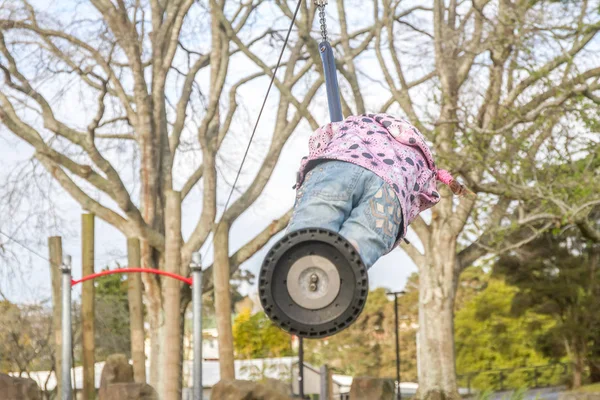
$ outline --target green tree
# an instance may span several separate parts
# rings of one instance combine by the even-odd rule
[[[513,301],[519,292],[518,288],[507,284],[501,279],[482,276],[487,279],[484,287],[469,300],[455,314],[455,330],[457,361],[457,369],[460,375],[473,372],[543,365],[550,363],[551,359],[543,354],[539,349],[539,344],[547,332],[553,328],[556,323],[550,316],[541,315],[528,308],[518,315],[513,313]],[[506,373],[505,386],[515,388],[522,387],[530,384],[532,370],[518,370]],[[495,389],[499,379],[497,373],[480,373],[471,381],[472,387],[483,389]],[[558,371],[550,370],[537,380],[540,384],[551,383]]]
[[[327,363],[341,373],[355,376],[366,375],[380,377],[395,377],[395,337],[394,302],[386,296],[386,289],[380,288],[370,292],[365,309],[355,325],[335,336],[321,340],[307,341],[307,359],[316,365]],[[398,298],[398,304],[400,343],[401,373],[403,382],[417,382],[417,353],[416,338],[418,326],[419,296],[419,273],[413,273],[407,280],[404,290],[405,294]],[[457,310],[481,291],[485,287],[488,277],[481,268],[468,268],[461,276],[456,301]]]
[[[323,339],[306,341],[306,348],[307,360],[315,365],[327,364],[339,373],[355,376],[394,377],[396,368],[394,302],[386,296],[386,289],[379,288],[370,292],[365,308],[355,324],[335,336]],[[403,381],[414,380],[416,376],[416,343],[413,323],[416,322],[418,306],[418,291],[409,289],[407,284],[408,293],[399,299],[398,311],[400,319],[401,364],[402,376]],[[417,286],[416,278],[415,274],[412,279]]]
[[[293,354],[291,344],[291,337],[286,333],[278,328],[261,312],[251,315],[250,310],[244,309],[236,316],[233,326],[234,349],[237,357],[247,359],[290,356]]]
[[[578,231],[572,230],[559,236],[549,233],[518,250],[501,257],[495,268],[497,274],[505,275],[508,282],[518,287],[519,291],[514,298],[512,306],[515,312],[523,314],[532,310],[552,317],[557,323],[547,334],[544,347],[547,355],[557,357],[567,355],[573,367],[573,387],[579,387],[585,379],[585,370],[592,370],[595,379],[597,379],[598,363],[598,343],[600,339],[600,316],[594,311],[600,308],[599,264],[600,248],[597,244],[582,239]]]
[[[364,375],[377,376],[387,373],[382,371],[388,369],[392,365],[385,365],[384,358],[386,354],[394,353],[393,343],[390,339],[393,334],[393,330],[385,329],[389,326],[388,320],[393,320],[393,309],[390,302],[387,298],[383,289],[379,289],[369,293],[367,303],[361,315],[355,324],[335,336],[320,340],[306,342],[307,346],[308,360],[315,365],[328,364],[335,369],[345,374],[356,376]],[[390,372],[389,377],[394,375]]]
[[[489,281],[489,272],[486,272],[486,268],[473,266],[464,270],[460,277],[459,283],[459,287],[457,290],[455,305],[455,312],[459,311],[484,290],[486,289]]]
[[[126,276],[119,274],[114,274],[103,277],[95,282],[96,320],[95,338],[96,342],[96,356],[98,360],[103,360],[111,354],[119,353],[126,354],[129,358],[131,351],[129,325],[129,310],[128,305],[127,282]]]

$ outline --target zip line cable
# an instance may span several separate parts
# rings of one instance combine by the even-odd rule
[[[296,19],[301,6],[302,0],[298,0],[296,8],[285,38],[276,66],[273,73],[265,96],[250,138],[235,179],[223,210],[225,214],[230,203],[247,157],[265,107],[278,70],[279,68]],[[1,231],[0,234],[12,241],[26,250],[42,259],[49,262],[49,259],[16,240],[11,236]],[[214,240],[214,236],[221,224],[222,218],[217,225],[209,242],[203,258],[206,257],[208,251]]]
[[[0,230],[0,235],[4,236],[21,247],[33,254],[46,261],[50,262],[50,260],[39,253],[28,247],[17,240],[11,236],[1,231]]]

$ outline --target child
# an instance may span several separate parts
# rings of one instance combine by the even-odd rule
[[[467,193],[467,189],[459,183],[446,171],[437,169],[431,152],[420,132],[405,119],[398,119],[385,114],[367,114],[359,116],[351,116],[340,122],[329,124],[317,130],[311,137],[309,143],[310,155],[303,158],[295,187],[297,191],[296,201],[288,232],[306,228],[321,228],[337,232],[353,244],[368,269],[383,255],[394,249],[405,235],[407,228],[420,212],[430,208],[441,200],[436,187],[436,179],[448,185],[454,194],[461,195]]]

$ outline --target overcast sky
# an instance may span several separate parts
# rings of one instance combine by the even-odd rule
[[[274,175],[258,204],[245,213],[233,227],[230,240],[233,252],[261,231],[271,220],[277,218],[293,205],[294,193],[292,189],[296,161],[300,159],[305,152],[306,135],[299,133],[290,140],[275,171]],[[21,266],[7,271],[5,265],[1,274],[0,288],[10,300],[30,302],[47,298],[50,294],[48,262],[12,243],[8,243],[4,237],[0,242],[20,256]],[[416,268],[409,258],[401,250],[397,249],[377,262],[369,272],[371,287],[384,286],[391,289],[400,289],[404,287],[406,279]],[[96,223],[96,269],[102,268],[107,265],[115,268],[114,262],[126,263],[126,239],[119,231],[97,218]],[[69,224],[68,230],[73,230],[72,234],[63,238],[63,251],[73,256],[74,276],[80,276],[80,243],[79,233],[82,210],[79,205],[64,193],[60,199],[62,216]],[[27,161],[32,155],[32,150],[26,145],[19,142],[4,130],[0,132],[1,147],[0,152],[0,180],[13,167]],[[193,200],[186,202],[183,212],[184,231],[190,232],[196,220],[187,216],[199,214],[199,210]],[[33,250],[47,257],[46,236],[22,241]],[[267,249],[265,248],[245,263],[243,267],[257,274]],[[206,263],[210,263],[210,251]],[[256,287],[252,287],[247,290],[254,291]],[[9,217],[5,215],[1,219]]]
[[[294,195],[292,188],[300,158],[308,153],[307,141],[311,131],[303,123],[287,143],[272,177],[259,201],[234,224],[230,240],[232,253],[266,227],[273,219],[277,219],[293,205]],[[34,220],[24,220],[31,207],[22,206],[20,215],[0,215],[0,230],[9,234],[18,231],[17,238],[33,250],[47,258],[47,235],[62,234],[64,252],[73,256],[74,277],[80,276],[80,221],[82,208],[62,190],[55,190],[52,200],[56,207],[55,212],[60,218],[50,230],[36,233]],[[0,243],[17,256],[19,260],[0,260],[0,289],[11,301],[32,302],[49,298],[50,294],[48,262],[0,236]],[[268,83],[264,78],[248,85],[241,94],[240,99],[246,107],[246,121],[235,124],[224,146],[222,165],[226,165],[226,181],[233,182],[233,171],[237,170],[250,135],[249,127],[254,123]],[[369,272],[371,288],[382,286],[396,290],[403,288],[407,277],[417,269],[403,251],[397,249],[377,262]],[[126,240],[122,233],[96,218],[96,270],[106,267],[116,268],[116,262],[126,265]],[[32,148],[18,139],[0,125],[0,187],[15,170],[27,165],[33,154]],[[273,120],[268,110],[263,116],[256,140],[251,149],[249,160],[240,183],[242,190],[248,182],[260,160],[272,133]],[[77,125],[85,124],[95,109],[86,107],[81,99],[81,93],[74,91],[66,93],[61,105],[61,118],[66,122]],[[193,230],[201,210],[201,188],[196,188],[184,203],[182,230],[186,238]],[[181,182],[192,172],[200,156],[193,152],[179,158],[179,172],[176,181]],[[386,92],[373,84],[366,99],[372,110],[376,112]],[[319,123],[327,123],[327,112],[325,94],[322,90],[314,105]],[[257,274],[268,246],[242,265],[247,269]],[[229,74],[233,75],[256,68],[253,64],[246,61],[233,63]],[[275,109],[278,94],[273,90],[267,110]],[[222,205],[229,190],[229,186],[221,185],[220,200]],[[29,229],[16,231],[20,223],[27,223]],[[203,249],[208,256],[204,264],[210,264],[212,253]],[[207,71],[199,75],[198,80],[206,80]],[[254,286],[245,288],[248,292],[257,290]],[[374,61],[367,59],[362,62],[367,64]],[[28,121],[33,125],[40,121]],[[423,72],[414,71],[417,76]]]

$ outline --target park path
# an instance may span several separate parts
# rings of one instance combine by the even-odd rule
[[[559,396],[566,389],[563,387],[554,387],[556,388],[537,389],[528,391],[523,398],[523,400],[558,400]],[[490,400],[510,400],[511,398],[512,391],[508,391],[504,392],[498,392],[494,394],[490,397]]]

